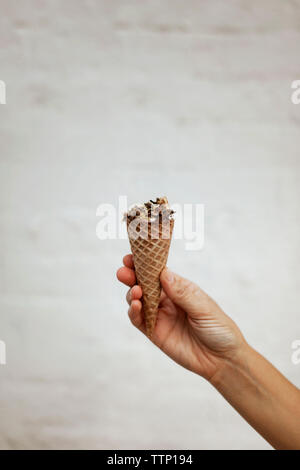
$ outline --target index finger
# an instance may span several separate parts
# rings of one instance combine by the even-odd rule
[[[135,272],[131,269],[127,267],[122,267],[118,269],[117,273],[117,277],[119,281],[130,287],[134,286],[136,283],[136,279]]]
[[[132,254],[128,254],[123,257],[123,262],[124,266],[128,267],[129,268],[134,269],[133,257]]]

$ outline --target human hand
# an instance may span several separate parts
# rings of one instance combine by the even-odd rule
[[[166,268],[161,273],[162,294],[158,312],[157,322],[151,341],[176,362],[186,368],[210,380],[225,361],[229,360],[236,355],[246,342],[237,326],[206,293],[195,284],[173,273]],[[130,306],[128,312],[131,323],[146,335],[141,299],[142,295],[142,288],[136,284],[136,280],[132,255],[126,255],[123,259],[124,266],[117,271],[117,276],[120,281],[130,287],[126,299]]]

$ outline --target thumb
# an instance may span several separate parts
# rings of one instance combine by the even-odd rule
[[[191,316],[198,315],[206,309],[208,298],[207,294],[203,291],[194,283],[174,273],[167,268],[162,271],[160,278],[163,289],[168,297],[177,305],[187,312],[187,314]]]

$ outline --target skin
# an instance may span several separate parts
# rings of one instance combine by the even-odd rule
[[[191,371],[203,377],[211,383],[238,412],[276,449],[300,449],[300,391],[264,358],[252,348],[248,344],[237,326],[208,295],[195,284],[165,268],[161,274],[162,292],[157,322],[151,341],[176,362]],[[124,266],[117,271],[119,281],[130,287],[126,297],[129,307],[128,314],[132,324],[145,334],[145,327],[141,302],[142,288],[136,284],[136,280],[132,255],[126,255],[123,259]]]

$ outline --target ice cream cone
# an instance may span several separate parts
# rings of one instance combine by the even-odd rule
[[[174,222],[173,218],[168,217],[167,220],[168,223],[160,221],[150,229],[151,222],[147,220],[146,224],[141,224],[138,238],[133,236],[130,226],[131,221],[127,218],[127,227],[129,239],[133,256],[133,260],[138,284],[142,287],[143,294],[142,303],[147,335],[150,339],[155,328],[157,318],[161,292],[160,273],[166,265],[172,234]],[[163,201],[167,201],[165,198]]]

